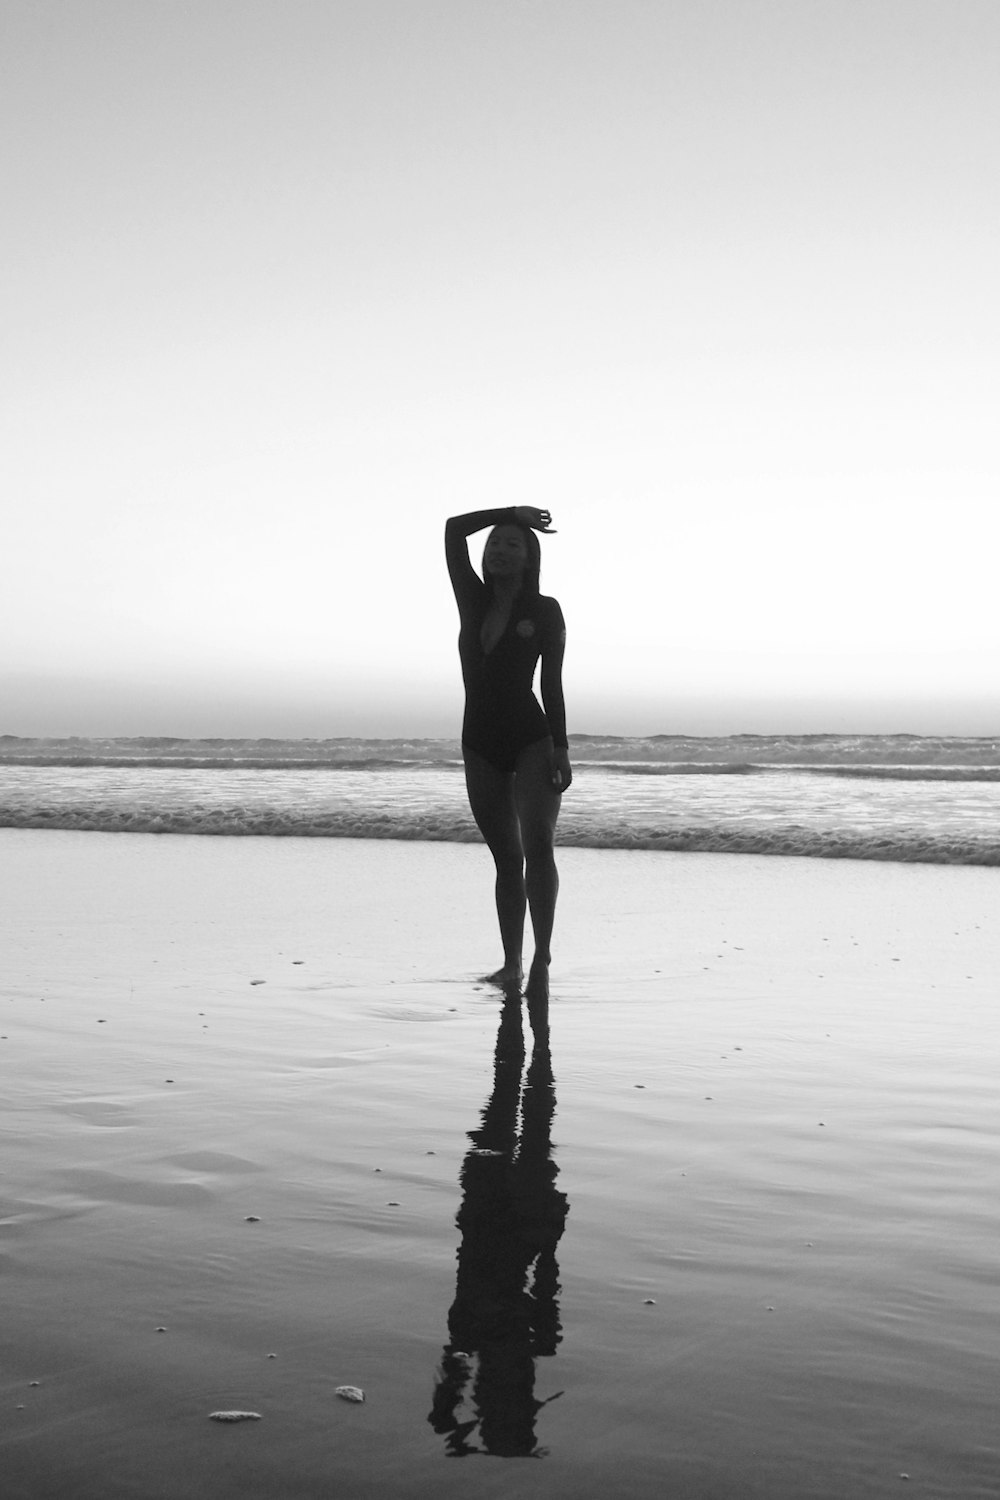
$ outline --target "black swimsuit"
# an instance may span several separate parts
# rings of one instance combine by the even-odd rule
[[[520,753],[529,745],[551,736],[555,746],[566,747],[565,711],[561,690],[546,679],[545,661],[561,662],[566,630],[558,601],[544,596],[519,594],[513,601],[510,616],[500,638],[488,653],[482,647],[482,628],[492,601],[492,593],[476,574],[470,562],[464,535],[458,536],[449,528],[447,539],[448,562],[461,618],[459,647],[466,697],[461,744],[482,756],[501,772],[514,772]],[[462,518],[471,531],[511,521],[510,511],[479,512]],[[543,658],[543,710],[531,690],[539,657]]]

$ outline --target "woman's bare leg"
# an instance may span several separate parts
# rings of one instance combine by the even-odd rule
[[[504,957],[503,968],[487,976],[491,982],[504,986],[519,984],[523,976],[522,951],[526,898],[524,872],[524,857],[514,793],[515,775],[501,772],[476,752],[464,749],[467,792],[473,816],[493,856],[496,868],[496,904]]]
[[[514,796],[526,864],[525,887],[535,940],[535,950],[526,990],[529,1000],[542,1000],[548,997],[548,972],[551,959],[551,940],[559,882],[554,856],[554,836],[561,800],[552,783],[552,740],[546,739],[527,747],[519,756],[515,778]]]

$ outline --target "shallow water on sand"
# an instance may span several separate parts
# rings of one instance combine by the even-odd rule
[[[995,1355],[1000,1342],[998,1163],[995,871],[566,850],[549,1045],[470,976],[494,940],[482,851],[449,846],[12,833],[2,837],[6,968],[0,994],[7,1099],[4,1200],[0,1220],[7,1352],[0,1461],[13,1500],[89,1497],[495,1495],[757,1497],[984,1496],[996,1494]],[[259,1410],[263,1420],[227,1430],[205,1420],[212,1409]],[[335,1399],[345,1382],[367,1390],[363,1407]]]

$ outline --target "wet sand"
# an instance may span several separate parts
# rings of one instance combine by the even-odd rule
[[[6,1500],[205,1497],[641,1496],[777,1500],[995,1496],[1000,1480],[995,1400],[1000,1327],[1000,1128],[995,1099],[1000,1043],[997,870],[792,859],[565,850],[548,1039],[474,976],[497,961],[488,857],[474,845],[0,831],[0,1066],[3,1078],[1,1470]],[[233,1408],[259,1412],[261,1421],[219,1426],[208,1413]],[[344,1383],[365,1389],[363,1406],[337,1399]]]

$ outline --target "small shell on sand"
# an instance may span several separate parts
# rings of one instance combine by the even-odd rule
[[[209,1420],[226,1423],[233,1423],[245,1421],[261,1421],[261,1414],[252,1411],[230,1410],[228,1411],[217,1411],[209,1414]]]
[[[344,1385],[336,1388],[335,1393],[338,1397],[346,1401],[357,1403],[362,1403],[366,1400],[364,1391],[355,1386],[349,1385]]]

